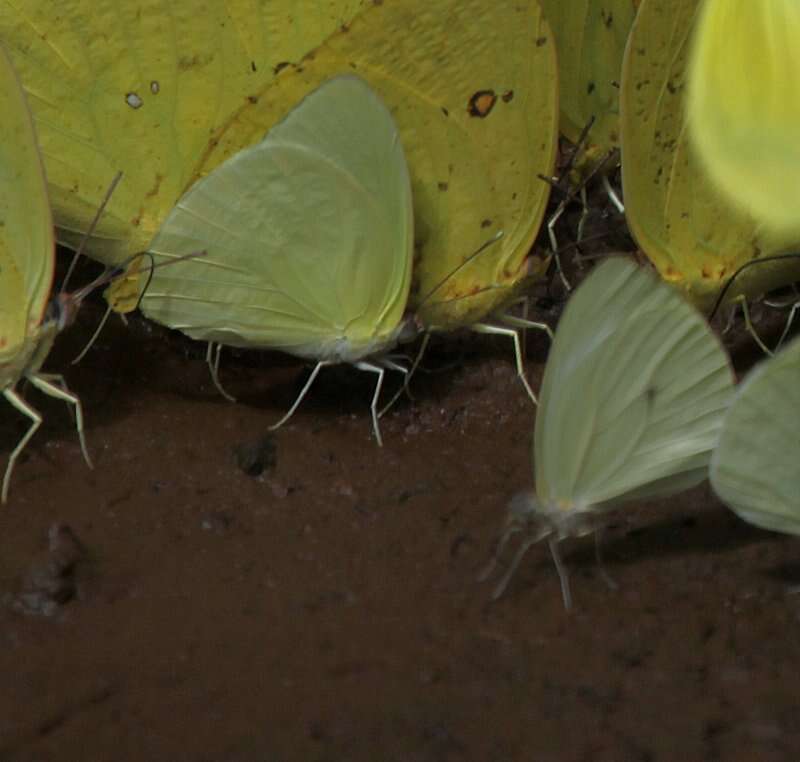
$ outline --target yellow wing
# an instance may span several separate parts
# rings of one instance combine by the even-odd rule
[[[131,0],[120,3],[92,3],[85,0],[27,0],[23,3],[0,4],[0,35],[27,91],[48,173],[49,187],[59,241],[74,246],[88,227],[114,176],[122,170],[123,177],[85,251],[106,263],[119,263],[132,253],[145,249],[186,186],[200,154],[206,149],[213,130],[275,76],[275,72],[284,62],[297,60],[350,20],[367,0],[336,0],[322,4],[312,0]]]
[[[0,187],[0,390],[15,382],[27,359],[28,350],[33,351],[29,339],[37,333],[51,288],[54,265],[54,249],[53,232],[44,173],[37,146],[33,123],[19,83],[5,51],[0,47]]]
[[[800,203],[797,197],[800,157],[797,128],[800,123],[800,5],[794,0],[707,0],[698,23],[692,54],[689,97],[689,125],[701,160],[722,194],[770,228],[797,236],[800,232]]]
[[[549,189],[536,173],[551,174],[554,160],[557,119],[555,56],[552,38],[535,0],[502,0],[488,4],[481,0],[440,0],[433,6],[426,0],[396,0],[370,6],[347,27],[334,33],[298,66],[289,66],[214,135],[209,151],[197,169],[197,177],[205,175],[242,148],[257,141],[305,95],[336,74],[353,71],[365,79],[389,107],[398,126],[410,170],[414,200],[416,261],[410,308],[500,230],[504,237],[448,281],[420,310],[422,321],[431,327],[470,324],[509,299],[513,288],[528,272],[526,258],[542,219]]]
[[[756,258],[796,248],[797,242],[773,236],[752,218],[731,205],[710,180],[689,143],[685,119],[687,62],[690,40],[700,0],[643,0],[632,29],[624,59],[620,99],[621,107],[623,186],[628,224],[637,241],[664,279],[677,285],[701,307],[709,308],[721,286],[739,266]],[[747,270],[731,289],[730,299],[739,294],[756,295],[787,282],[797,280],[800,270],[797,264],[767,263]]]
[[[637,10],[632,0],[540,0],[544,12],[553,30],[558,51],[558,60],[560,103],[560,131],[573,143],[577,142],[582,131],[593,117],[594,120],[588,138],[587,157],[603,154],[619,145],[619,85],[623,56],[627,38]]]

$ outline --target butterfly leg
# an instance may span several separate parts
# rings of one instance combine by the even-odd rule
[[[529,329],[537,329],[545,332],[552,343],[554,336],[553,331],[546,323],[528,320],[527,318],[520,318],[506,313],[502,313],[497,317],[505,324],[512,327],[524,330]]]
[[[276,423],[269,427],[270,431],[276,430],[284,424],[294,413],[306,395],[317,376],[321,368],[331,363],[321,361],[317,363],[304,386],[295,401],[292,405],[287,413]]]
[[[785,327],[776,345],[775,349],[776,353],[782,345],[794,320],[797,310],[800,309],[800,302],[795,302],[791,308]]]
[[[556,265],[558,275],[566,291],[570,292],[572,288],[563,271],[561,264],[557,240],[555,233],[555,226],[561,216],[564,212],[569,198],[561,201],[553,214],[548,220],[547,225],[548,236]]]
[[[559,577],[561,588],[564,606],[567,611],[571,610],[572,604],[568,573],[562,561],[558,547],[558,540],[552,536],[548,541],[551,554]]]
[[[89,468],[93,467],[84,436],[84,426],[82,406],[79,398],[68,389],[62,376],[55,374],[33,374],[27,377],[33,385],[45,394],[64,401],[73,407],[75,413],[76,427],[83,456]]]
[[[363,371],[376,373],[378,376],[370,408],[372,417],[373,428],[378,445],[382,446],[383,444],[378,422],[378,415],[377,406],[379,399],[385,372],[384,368],[372,363],[362,361],[355,363],[355,367]]]
[[[513,341],[514,345],[517,374],[531,399],[535,405],[538,404],[537,399],[525,375],[522,359],[519,336],[519,331],[513,328],[509,328],[483,323],[478,323],[471,326],[471,330],[479,333],[501,335],[510,337]]]
[[[35,375],[39,378],[57,385],[61,390],[69,394],[71,394],[65,380],[61,374],[44,373],[40,372]],[[75,423],[76,417],[74,409],[68,401],[67,405],[71,420]],[[27,377],[25,381],[29,380]]]
[[[772,356],[773,352],[767,347],[761,339],[751,321],[749,308],[746,299],[742,299],[742,307],[745,323],[745,327],[757,344],[767,356]]]
[[[586,185],[585,183],[580,187],[579,196],[581,203],[581,211],[577,226],[576,237],[576,256],[579,262],[581,261],[580,244],[583,239],[584,230],[586,222],[589,216],[589,207],[586,189]]]
[[[492,594],[492,599],[497,600],[503,594],[511,579],[526,553],[532,546],[538,542],[540,538],[535,536],[528,536],[520,545],[512,559],[508,569],[495,588]]]
[[[615,190],[608,179],[608,176],[604,174],[602,178],[602,183],[608,197],[612,204],[620,214],[624,214],[625,210],[624,204],[617,194]]]
[[[12,388],[5,389],[3,394],[10,404],[32,421],[31,425],[16,446],[9,457],[2,484],[1,502],[6,504],[9,490],[10,479],[16,460],[27,444],[42,422],[41,415],[32,407],[25,402]]]
[[[222,344],[212,342],[208,342],[206,357],[206,361],[211,375],[212,381],[215,387],[226,400],[236,403],[236,398],[229,394],[220,383],[218,374],[221,356]],[[212,355],[216,346],[215,356],[212,362]]]

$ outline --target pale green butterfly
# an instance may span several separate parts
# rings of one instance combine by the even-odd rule
[[[3,504],[7,500],[11,475],[17,458],[41,424],[43,418],[16,390],[17,383],[24,378],[45,394],[62,400],[73,406],[81,448],[87,464],[91,465],[83,434],[83,418],[80,400],[68,389],[61,375],[42,372],[41,368],[59,331],[70,323],[82,299],[92,286],[72,295],[60,293],[50,300],[50,291],[54,273],[55,241],[45,177],[33,124],[24,95],[5,50],[0,48],[0,206],[0,390],[7,401],[32,422],[9,456],[0,494]]]
[[[707,477],[708,464],[733,392],[733,377],[725,351],[700,314],[671,287],[630,261],[614,257],[596,267],[570,298],[559,324],[545,370],[536,421],[533,447],[536,493],[519,494],[512,502],[495,558],[483,576],[490,574],[509,538],[520,532],[524,538],[494,595],[499,597],[528,548],[546,537],[560,577],[565,608],[571,605],[568,581],[556,544],[563,539],[586,535],[601,527],[603,512],[624,502],[673,493],[692,487]]]
[[[711,460],[710,479],[715,492],[740,518],[762,528],[800,535],[800,337],[773,357],[760,363],[741,384],[730,409],[725,416],[719,441]]]
[[[171,212],[149,248],[157,262],[205,249],[206,257],[181,263],[165,272],[156,271],[140,305],[146,316],[210,344],[276,349],[318,362],[291,409],[273,428],[285,423],[300,403],[322,367],[345,362],[379,375],[371,406],[375,436],[381,444],[377,408],[385,368],[406,371],[386,354],[404,333],[413,334],[413,326],[403,318],[410,285],[413,248],[413,220],[409,174],[396,126],[388,110],[363,80],[351,75],[332,78],[305,98],[256,145],[241,151],[194,185]]]

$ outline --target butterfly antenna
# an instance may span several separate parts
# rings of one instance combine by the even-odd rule
[[[127,268],[139,257],[146,257],[150,259],[151,263],[147,270],[147,280],[132,311],[139,308],[142,299],[152,279],[154,269],[174,264],[180,261],[205,255],[207,251],[200,251],[181,256],[163,263],[155,263],[153,255],[149,252],[139,252],[124,260],[121,264],[107,267],[100,275],[88,284],[67,297],[62,293],[60,300],[60,312],[59,325],[60,329],[72,323],[84,298],[95,289],[103,286],[117,279],[125,276]],[[100,323],[87,344],[72,361],[73,365],[79,363],[96,341],[110,314],[113,310],[109,305]]]
[[[443,277],[418,303],[417,310],[423,305],[444,285],[453,277],[482,253],[492,245],[498,241],[505,235],[502,230],[497,232],[494,236],[485,242],[474,252],[455,268]]]
[[[152,264],[144,269],[149,275],[134,309],[138,308],[145,293],[151,282],[154,270],[173,265],[185,260],[206,256],[206,251],[202,250],[177,257],[166,262],[155,263],[154,255],[148,251],[135,253],[118,265],[109,266],[95,279],[74,293],[74,298],[81,300],[92,291],[124,276],[128,267],[138,258],[143,257],[149,258]]]
[[[489,562],[482,570],[476,578],[478,582],[485,582],[491,577],[498,565],[508,543],[514,535],[523,531],[523,527],[515,522],[508,525],[496,542],[492,556]]]
[[[71,361],[71,365],[77,365],[85,356],[91,348],[101,333],[112,311],[112,307],[108,305],[102,318],[96,329],[85,346],[77,356]]]
[[[727,293],[737,277],[743,272],[753,266],[764,263],[784,260],[787,259],[795,259],[800,258],[800,253],[789,253],[785,254],[775,255],[754,259],[740,266],[728,280],[723,287],[719,294],[709,315],[708,321],[711,322],[714,318],[724,300]]]
[[[76,251],[73,257],[68,270],[61,287],[61,293],[65,292],[70,278],[88,240],[94,232],[99,221],[115,189],[124,174],[120,170],[113,179],[104,197],[101,202],[89,227],[84,234]]]
[[[592,116],[583,128],[580,134],[577,142],[573,145],[568,157],[557,177],[550,178],[540,174],[537,176],[567,197],[568,193],[563,187],[563,182],[573,167],[579,154],[583,150],[588,139],[589,132],[596,118]]]
[[[413,399],[409,390],[409,385],[411,378],[417,369],[421,361],[430,339],[430,332],[425,332],[419,350],[411,367],[405,375],[403,384],[391,399],[378,413],[378,419],[390,410],[404,392]]]

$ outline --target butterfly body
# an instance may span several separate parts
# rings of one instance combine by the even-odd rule
[[[539,539],[553,537],[559,541],[586,536],[596,529],[597,517],[592,510],[593,506],[579,506],[567,501],[541,502],[533,492],[521,492],[510,502],[507,526],[513,526],[523,531],[530,536],[535,535]]]

